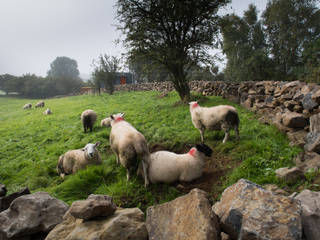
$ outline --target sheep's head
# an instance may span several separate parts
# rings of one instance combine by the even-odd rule
[[[118,114],[114,114],[110,115],[111,123],[111,127],[114,123],[124,120],[124,117],[125,113],[116,113]]]
[[[7,191],[6,186],[4,184],[0,184],[0,197],[4,197],[6,195]]]
[[[193,102],[189,102],[190,108],[191,109],[195,108],[199,106],[197,101],[191,101]]]
[[[205,155],[205,156],[210,157],[211,157],[213,151],[212,150],[208,145],[204,144],[197,144],[196,147],[197,150]]]
[[[100,144],[100,142],[96,142],[95,144],[89,143],[82,149],[85,153],[90,159],[94,157],[98,152],[97,148]]]
[[[102,120],[101,121],[101,126],[110,127],[111,125],[111,117],[108,117]]]

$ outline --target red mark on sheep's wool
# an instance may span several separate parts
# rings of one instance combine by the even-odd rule
[[[198,103],[194,103],[193,105],[192,103],[192,108],[195,108],[199,106]]]
[[[191,148],[189,152],[187,153],[190,154],[191,156],[195,156],[194,155],[196,151],[196,148]]]
[[[115,122],[119,122],[124,120],[125,119],[121,117],[117,117],[115,120]]]

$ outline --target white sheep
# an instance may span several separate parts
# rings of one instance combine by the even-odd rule
[[[119,113],[110,116],[111,121],[110,144],[111,148],[116,155],[117,160],[117,164],[121,163],[121,165],[127,169],[127,182],[130,178],[130,171],[133,167],[138,166],[138,159],[141,159],[144,173],[145,187],[149,184],[147,173],[147,171],[150,155],[146,140],[144,136],[131,125],[131,124],[124,120],[124,113]]]
[[[45,106],[45,102],[43,101],[39,101],[35,106],[35,108],[41,107],[41,108]]]
[[[53,114],[52,113],[52,111],[48,108],[42,113],[45,115]]]
[[[148,177],[151,183],[156,183],[160,182],[167,183],[172,183],[178,181],[189,182],[202,176],[204,166],[206,157],[210,157],[213,151],[205,144],[200,145],[196,145],[196,147],[191,148],[189,152],[185,154],[177,154],[172,152],[166,151],[161,151],[155,152],[150,155],[150,161],[148,169]],[[143,175],[143,172],[141,170],[141,166],[139,166],[138,173]]]
[[[101,121],[100,125],[106,127],[110,127],[111,125],[111,119],[112,118],[108,117],[102,120]]]
[[[224,144],[228,139],[230,134],[230,130],[233,129],[235,130],[237,140],[239,140],[239,126],[240,120],[237,111],[234,107],[227,105],[220,105],[212,107],[200,107],[197,102],[190,102],[190,111],[193,124],[200,132],[202,144],[204,141],[204,135],[205,129],[212,130],[224,130],[225,134],[223,141]]]
[[[83,124],[84,131],[86,134],[87,129],[91,129],[90,130],[92,133],[93,126],[95,122],[97,119],[97,115],[95,111],[89,109],[84,111],[83,111],[81,115],[82,124]]]
[[[28,103],[24,105],[23,108],[24,109],[31,109],[32,108],[32,104],[30,103]]]
[[[98,165],[102,164],[102,162],[100,154],[97,148],[100,144],[100,142],[94,143],[96,144],[89,143],[83,148],[82,149],[70,150],[59,157],[57,167],[57,172],[63,179],[66,174],[72,174],[77,172],[78,170],[83,169],[88,165]]]

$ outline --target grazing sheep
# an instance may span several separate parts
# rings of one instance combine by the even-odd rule
[[[149,162],[150,155],[145,137],[138,131],[129,123],[125,121],[123,117],[124,115],[123,113],[119,113],[110,116],[111,120],[111,126],[112,128],[110,134],[110,144],[111,148],[116,155],[118,165],[119,163],[127,169],[127,182],[130,178],[130,171],[133,167],[138,166],[138,159],[142,159],[142,165],[144,174],[145,188],[149,183],[147,174],[147,170]]]
[[[106,118],[100,121],[102,122],[101,123],[100,122],[101,126],[110,127],[111,125],[111,119],[112,118],[108,117]]]
[[[204,163],[206,157],[210,157],[213,151],[205,144],[200,145],[196,145],[196,147],[191,148],[189,152],[185,154],[177,154],[172,152],[166,151],[161,151],[155,152],[150,155],[150,161],[148,171],[148,176],[151,183],[156,183],[160,182],[167,183],[172,183],[177,181],[181,181],[188,182],[193,180],[202,176]],[[138,173],[143,175],[143,172],[141,170],[141,166],[139,166]]]
[[[30,103],[28,103],[24,105],[23,108],[24,109],[31,109],[32,108],[32,104]]]
[[[35,106],[35,108],[41,107],[39,108],[41,108],[45,106],[45,102],[43,101],[38,102]]]
[[[77,172],[78,170],[83,169],[88,165],[98,165],[102,164],[102,162],[101,157],[97,148],[100,144],[100,142],[94,143],[96,144],[89,143],[83,148],[82,149],[70,150],[64,154],[60,156],[58,161],[57,170],[58,174],[63,178],[64,178],[65,174],[72,174]]]
[[[52,114],[52,111],[48,108],[42,113],[46,115]]]
[[[85,134],[88,128],[89,129],[92,133],[93,126],[97,118],[97,115],[95,111],[89,109],[82,112],[81,117],[82,122]]]
[[[213,107],[200,107],[197,102],[190,102],[190,111],[193,124],[200,131],[202,144],[204,141],[204,133],[205,129],[214,130],[224,130],[225,134],[223,141],[224,144],[228,139],[230,134],[230,130],[233,128],[235,131],[237,140],[239,140],[239,123],[240,123],[237,111],[234,107],[226,105],[221,105]]]
[[[0,197],[4,197],[6,195],[7,191],[6,186],[4,184],[0,184]]]

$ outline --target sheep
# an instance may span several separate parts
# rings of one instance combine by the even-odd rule
[[[41,108],[45,106],[45,102],[43,101],[38,102],[35,106],[35,108],[41,107]]]
[[[189,182],[202,176],[203,171],[203,167],[205,162],[206,157],[211,157],[212,151],[210,147],[204,144],[198,145],[197,143],[196,147],[191,148],[188,153],[182,154],[177,154],[172,152],[166,151],[161,151],[155,152],[150,155],[150,161],[148,171],[148,176],[151,183],[171,183],[179,181],[182,182]],[[138,173],[143,175],[143,172],[141,170],[141,166],[139,166]]]
[[[100,126],[109,127],[111,126],[111,119],[112,118],[108,117],[106,118],[100,121],[102,122],[100,124],[102,125]]]
[[[112,151],[116,154],[117,164],[121,163],[120,164],[127,169],[127,182],[130,178],[130,171],[133,167],[138,166],[137,162],[140,158],[142,161],[142,166],[144,174],[145,187],[147,187],[149,183],[147,172],[150,156],[149,150],[147,144],[145,137],[131,125],[131,124],[124,120],[124,113],[119,113],[110,116],[111,121],[110,144]]]
[[[84,111],[83,111],[81,115],[82,124],[83,124],[84,131],[86,134],[87,129],[91,129],[90,130],[92,133],[93,126],[97,118],[97,115],[95,111],[89,109]]]
[[[30,103],[28,103],[24,105],[23,108],[24,109],[31,109],[32,108],[32,104]]]
[[[6,195],[7,191],[6,186],[5,185],[0,183],[0,197],[4,197]]]
[[[42,113],[45,115],[53,114],[52,113],[52,111],[48,108]]]
[[[233,128],[236,134],[236,139],[239,140],[239,126],[240,120],[237,111],[234,107],[227,105],[220,105],[213,107],[200,107],[198,103],[194,101],[189,103],[190,107],[190,111],[193,125],[200,131],[201,138],[201,142],[204,143],[204,133],[205,129],[214,130],[224,130],[225,136],[222,143],[225,143],[228,139],[230,134],[230,130]]]
[[[100,144],[100,142],[96,142],[95,144],[89,143],[83,148],[82,149],[70,150],[63,154],[59,157],[57,167],[57,171],[61,178],[63,178],[67,174],[73,174],[77,172],[78,170],[83,169],[88,165],[98,165],[102,164],[102,162],[100,154],[97,148]]]

